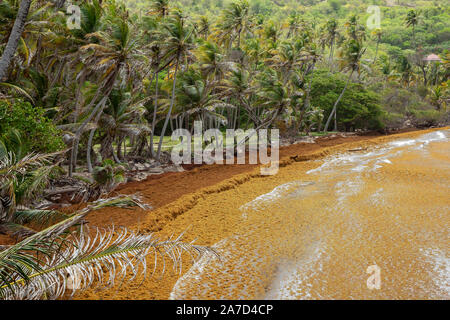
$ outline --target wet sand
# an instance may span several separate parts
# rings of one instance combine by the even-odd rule
[[[428,130],[374,138],[360,137],[347,138],[346,143],[332,146],[308,145],[309,151],[301,152],[304,145],[294,145],[281,150],[281,167],[278,175],[261,177],[258,168],[250,166],[208,166],[181,173],[170,174],[144,182],[126,185],[120,192],[126,193],[138,191],[157,209],[147,212],[137,210],[109,209],[100,211],[89,217],[91,223],[101,225],[116,221],[144,232],[155,232],[162,238],[187,231],[184,240],[215,247],[222,257],[222,261],[203,261],[194,267],[186,260],[181,277],[169,269],[162,278],[154,277],[146,280],[138,287],[139,281],[116,288],[101,291],[89,290],[74,297],[78,299],[156,299],[179,298],[187,299],[282,298],[290,299],[327,298],[349,299],[354,298],[447,298],[448,224],[449,209],[448,190],[450,179],[448,170],[439,166],[442,162],[449,164],[448,149],[430,145],[428,166],[417,154],[395,155],[395,164],[381,165],[376,174],[365,171],[346,172],[346,165],[325,175],[313,173],[325,163],[332,163],[333,155],[351,150],[364,149],[350,154],[364,154],[393,140],[414,138],[440,129]],[[378,265],[382,271],[382,290],[368,290],[366,284],[368,265]],[[174,197],[169,203],[163,203],[168,197]],[[158,198],[158,191],[167,197]]]

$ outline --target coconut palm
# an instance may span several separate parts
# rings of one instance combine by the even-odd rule
[[[258,103],[256,93],[257,89],[254,85],[252,79],[252,74],[241,66],[236,66],[228,72],[219,88],[222,90],[222,96],[227,97],[237,102],[236,105],[243,107],[246,112],[248,117],[253,122],[255,129],[263,123],[263,111],[265,108]],[[234,126],[234,119],[231,124]]]
[[[334,51],[335,47],[336,39],[339,34],[337,21],[334,19],[330,19],[326,24],[326,36],[325,38],[328,45],[330,49],[329,62],[330,68],[332,67]]]
[[[155,14],[161,17],[166,17],[169,13],[169,0],[152,0],[150,6],[150,13]]]
[[[106,106],[96,122],[102,133],[100,152],[102,159],[113,158],[116,162],[120,162],[121,149],[122,143],[125,137],[136,137],[143,133],[149,133],[151,129],[142,119],[145,112],[144,104],[151,97],[136,101],[136,97],[133,97],[131,93],[122,89],[113,89],[110,95]],[[90,155],[92,147],[92,136],[96,129],[94,128],[91,132],[88,142],[87,153],[87,161],[89,173],[93,171],[90,159]],[[113,142],[117,142],[117,152],[115,153],[113,149]]]
[[[223,12],[222,19],[218,26],[218,31],[219,37],[225,42],[229,44],[227,45],[231,48],[233,42],[236,42],[236,47],[240,49],[241,42],[241,38],[242,32],[245,32],[247,30],[249,21],[249,3],[245,0],[239,0],[237,1],[231,2]]]
[[[378,54],[379,45],[381,41],[383,34],[382,30],[379,28],[378,28],[373,31],[372,30],[372,35],[376,37],[376,49],[375,56],[373,60],[372,64],[375,64],[376,60],[377,60]]]
[[[210,32],[210,22],[207,16],[202,15],[198,20],[196,30],[197,28],[197,34],[201,36],[204,40],[207,40],[208,37]]]
[[[77,129],[73,143],[71,158],[71,162],[69,166],[69,176],[71,176],[77,159],[78,146],[79,140],[87,125],[94,117],[96,114],[101,113],[106,104],[109,95],[113,89],[120,74],[121,81],[120,86],[124,86],[133,78],[137,76],[136,73],[145,68],[145,63],[147,59],[140,48],[141,44],[136,37],[132,37],[129,24],[124,17],[114,11],[114,15],[108,17],[108,28],[104,31],[98,31],[93,34],[99,41],[99,43],[92,43],[85,45],[80,48],[81,59],[86,67],[97,72],[101,82],[95,95],[86,108],[88,115]],[[98,100],[101,94],[102,98]],[[95,105],[94,109],[90,109]]]
[[[17,144],[20,144],[20,138],[16,135],[14,139],[15,145],[11,144],[11,139],[7,140],[3,139],[0,155],[0,233],[5,233],[17,238],[21,239],[36,233],[32,228],[23,226],[24,223],[31,222],[39,222],[43,224],[54,218],[63,215],[47,210],[31,210],[24,207],[43,194],[42,191],[48,182],[49,176],[55,168],[56,164],[51,164],[51,159],[57,154],[29,154],[21,157]]]
[[[185,26],[182,19],[178,16],[172,16],[163,26],[163,32],[165,40],[164,50],[165,54],[164,59],[174,64],[173,70],[172,91],[171,99],[166,118],[161,131],[161,135],[156,156],[156,160],[159,161],[161,153],[163,140],[171,115],[175,100],[175,93],[177,73],[179,68],[180,63],[183,59],[188,57],[194,46],[193,43],[193,28],[189,26]]]
[[[421,11],[419,10],[412,10],[408,11],[405,21],[406,27],[411,27],[412,29],[412,37],[413,45],[414,49],[416,47],[415,30],[420,21]]]
[[[216,86],[220,80],[224,78],[224,74],[233,67],[234,64],[230,62],[225,60],[225,57],[218,45],[210,41],[206,41],[199,46],[195,52],[196,56],[197,62],[204,77],[210,79],[209,84],[212,86]]]
[[[226,118],[217,112],[216,109],[235,108],[232,105],[225,103],[219,99],[219,94],[213,93],[213,86],[208,85],[208,81],[200,73],[192,68],[181,74],[176,89],[176,95],[177,105],[182,107],[181,114],[179,114],[182,123],[186,115],[199,118],[197,120],[202,120],[204,124],[203,128],[206,129],[208,127],[218,128],[222,124],[226,124]],[[185,128],[189,129],[188,124]]]
[[[359,42],[363,42],[366,38],[366,31],[364,26],[359,23],[358,18],[356,15],[352,15],[349,19],[345,24],[347,35],[349,38],[355,41]]]
[[[351,39],[344,46],[341,61],[342,66],[343,64],[343,70],[349,70],[350,72],[346,83],[341,93],[335,103],[325,125],[324,131],[327,133],[330,122],[334,115],[335,119],[335,126],[334,130],[337,131],[337,122],[336,118],[337,110],[337,106],[342,98],[350,82],[352,77],[355,72],[360,72],[361,65],[360,64],[362,55],[364,54],[366,49],[362,47],[362,44],[358,41]]]
[[[6,77],[8,69],[15,54],[23,31],[24,29],[30,7],[32,0],[22,0],[19,7],[13,27],[8,38],[8,41],[0,59],[0,80],[2,80]]]
[[[295,41],[287,42],[282,42],[276,49],[269,51],[273,56],[265,61],[270,63],[273,67],[280,71],[284,80],[282,81],[285,83],[289,80],[292,71],[302,66],[305,60],[305,54],[304,41],[300,40]]]

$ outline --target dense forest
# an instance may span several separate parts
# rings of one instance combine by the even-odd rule
[[[87,209],[69,216],[50,210],[31,210],[32,205],[51,181],[61,176],[85,181],[82,200],[99,201],[88,207],[90,211],[108,205],[145,205],[130,197],[97,200],[121,181],[129,159],[153,159],[157,164],[168,160],[165,152],[171,148],[167,138],[178,127],[192,131],[194,121],[202,121],[204,129],[241,129],[279,128],[282,138],[324,134],[328,132],[377,130],[383,132],[410,127],[428,127],[449,124],[450,26],[450,1],[377,0],[369,1],[347,0],[216,0],[126,0],[45,1],[41,0],[1,0],[0,8],[0,233],[12,235],[18,240],[17,244],[0,248],[0,297],[38,298],[61,296],[66,285],[47,291],[40,283],[62,278],[58,268],[75,272],[65,260],[50,259],[44,264],[29,252],[37,249],[50,258],[59,247],[53,241],[82,220]],[[132,235],[100,247],[95,253],[109,252],[105,259],[132,259],[122,250],[114,251],[121,240],[129,252],[160,245],[151,238]],[[207,248],[185,245],[177,239],[163,244],[170,253],[177,244],[184,249],[205,253]],[[76,253],[68,246],[65,258],[82,263],[91,251]],[[380,26],[373,28],[367,23],[377,11],[369,11],[372,5],[378,6]],[[89,274],[101,269],[81,268],[75,271]],[[77,177],[77,173],[85,171],[90,175]],[[18,259],[20,253],[27,255],[25,259]]]

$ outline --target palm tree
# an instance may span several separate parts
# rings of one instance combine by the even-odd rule
[[[212,81],[208,82],[213,86],[224,77],[225,72],[231,68],[233,64],[225,60],[225,56],[223,55],[219,46],[213,42],[209,41],[206,41],[199,46],[196,51],[196,56],[197,62],[202,73],[205,78],[208,78]]]
[[[413,72],[411,64],[408,59],[408,58],[403,55],[399,57],[396,68],[399,73],[401,77],[402,82],[408,87],[409,87],[411,81],[411,77]]]
[[[381,29],[380,28],[376,28],[372,33],[376,38],[376,49],[375,56],[373,60],[372,64],[376,64],[375,63],[377,59],[378,55],[379,44],[380,44],[383,33]]]
[[[291,13],[288,20],[288,32],[286,36],[286,38],[291,38],[292,36],[296,36],[301,28],[302,21],[301,20],[300,15],[296,12],[292,13]]]
[[[188,26],[184,26],[183,20],[178,16],[172,16],[163,26],[163,33],[165,36],[165,44],[164,48],[166,61],[174,63],[172,90],[171,101],[161,133],[156,156],[156,160],[159,161],[161,153],[163,140],[171,115],[175,100],[176,79],[179,65],[183,58],[188,56],[193,47],[193,28]]]
[[[208,85],[208,80],[203,77],[200,72],[192,68],[181,74],[181,75],[176,88],[177,105],[183,107],[182,113],[178,115],[183,119],[186,115],[196,117],[204,123],[203,128],[207,129],[208,127],[217,128],[223,123],[225,123],[225,117],[215,111],[217,110],[215,109],[234,108],[234,106],[222,102],[219,98],[220,95],[213,93],[214,87]],[[188,125],[186,129],[189,129]]]
[[[330,122],[334,115],[335,118],[335,126],[334,130],[337,131],[337,122],[336,118],[337,110],[337,106],[342,98],[349,84],[354,73],[360,71],[360,60],[366,49],[362,47],[362,44],[358,41],[351,39],[345,45],[343,49],[343,54],[341,62],[344,66],[343,70],[350,70],[350,75],[349,73],[348,79],[341,93],[335,103],[325,125],[324,132],[327,132]]]
[[[345,25],[347,29],[347,34],[350,39],[360,42],[364,41],[366,38],[366,32],[365,27],[358,22],[358,18],[356,15],[352,15],[349,19],[345,24]]]
[[[210,31],[210,23],[209,18],[203,15],[201,16],[200,17],[197,26],[197,33],[205,40],[207,39]]]
[[[42,194],[42,190],[48,183],[49,175],[54,169],[56,165],[51,165],[51,159],[57,154],[30,154],[20,157],[20,153],[17,148],[10,148],[13,146],[5,141],[0,144],[4,152],[0,152],[0,233],[5,233],[20,239],[25,238],[37,232],[32,229],[22,225],[28,222],[38,222],[42,225],[46,224],[51,220],[64,215],[48,210],[35,210],[23,209],[23,205],[28,205]]]
[[[150,5],[150,13],[152,13],[164,18],[165,17],[169,14],[169,0],[152,0],[151,4]]]
[[[145,102],[150,99],[149,97],[142,100],[136,101],[136,97],[133,97],[131,93],[119,88],[120,89],[113,89],[109,97],[107,104],[102,113],[98,113],[99,117],[96,121],[103,134],[100,143],[101,143],[100,152],[102,159],[113,158],[116,162],[120,162],[120,158],[122,142],[125,137],[136,137],[144,133],[150,132],[150,128],[142,121],[143,115],[146,111],[144,107]],[[88,170],[91,174],[93,170],[90,159],[90,155],[92,147],[93,132],[97,129],[93,128],[89,137],[87,151],[87,158]],[[115,153],[112,147],[113,141],[117,141],[117,152]]]
[[[336,42],[336,37],[339,35],[338,30],[338,25],[336,20],[334,19],[330,19],[326,24],[326,41],[328,44],[330,48],[329,63],[331,69],[332,66],[333,58],[335,42]]]
[[[270,51],[273,55],[272,57],[266,60],[268,62],[275,68],[282,72],[283,82],[286,83],[290,77],[291,73],[294,69],[299,68],[303,63],[302,57],[303,43],[301,40],[298,40],[294,42],[284,42],[279,45],[277,49]]]
[[[269,111],[265,121],[257,129],[270,126],[277,116],[287,109],[291,107],[292,100],[293,96],[290,92],[290,88],[283,83],[281,73],[274,70],[268,69],[261,74],[259,81],[259,89],[258,98],[262,106],[267,108]]]
[[[22,0],[12,29],[5,48],[2,55],[0,59],[0,81],[5,78],[9,67],[12,60],[16,52],[26,21],[32,0]]]
[[[80,48],[81,59],[87,68],[99,73],[101,82],[95,95],[85,109],[88,111],[88,115],[78,128],[75,134],[71,155],[71,162],[69,166],[69,176],[71,176],[77,159],[78,146],[79,140],[87,125],[94,117],[96,114],[101,113],[106,104],[109,95],[113,89],[117,78],[121,75],[121,86],[125,85],[132,77],[136,76],[136,72],[144,67],[143,61],[147,60],[140,49],[138,39],[131,36],[131,31],[128,22],[118,12],[117,15],[108,18],[109,25],[107,31],[99,31],[92,34],[100,43],[92,43],[85,45]],[[102,99],[98,100],[102,93]],[[97,103],[93,109],[91,109],[95,103]]]
[[[405,20],[406,26],[407,28],[412,27],[412,34],[413,46],[415,49],[416,45],[415,34],[415,29],[417,25],[418,25],[420,21],[421,11],[419,10],[411,10],[409,11],[408,12]]]
[[[251,73],[239,65],[231,68],[223,80],[220,86],[222,96],[229,98],[235,101],[237,100],[237,104],[245,109],[249,118],[253,121],[255,128],[259,126],[262,121],[259,116],[261,106],[255,103],[256,93],[256,89],[252,86],[251,79]],[[234,126],[234,121],[232,121],[232,125]]]
[[[230,49],[233,41],[236,41],[236,47],[240,49],[241,40],[241,36],[242,32],[246,30],[248,26],[249,12],[249,3],[245,0],[239,0],[230,3],[227,8],[223,11],[222,20],[218,25],[219,31],[219,37],[226,40],[229,43]]]

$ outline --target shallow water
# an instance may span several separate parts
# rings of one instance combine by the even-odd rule
[[[250,299],[450,299],[450,218],[450,130],[441,130],[413,139],[398,140],[368,149],[339,154],[317,162],[317,166],[293,180],[278,186],[270,192],[259,196],[240,207],[242,222],[233,235],[213,245],[221,256],[222,262],[201,260],[178,280],[170,295],[171,299]],[[368,289],[367,280],[371,275],[366,272],[368,267],[375,265],[380,269],[380,289]]]

